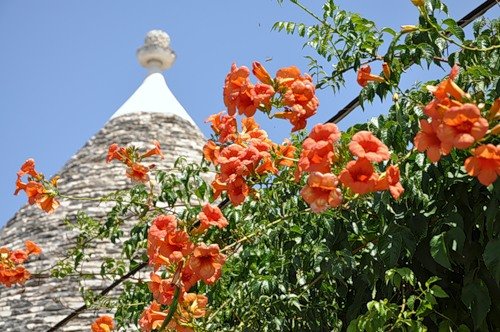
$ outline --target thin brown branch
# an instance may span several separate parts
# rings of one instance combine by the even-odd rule
[[[143,262],[115,281],[99,293],[99,297],[105,296],[107,294],[116,287],[142,269],[148,265],[148,262]],[[52,327],[46,332],[56,331],[58,329],[66,325],[70,321],[88,308],[86,304],[85,304],[80,307],[76,309],[71,313]]]

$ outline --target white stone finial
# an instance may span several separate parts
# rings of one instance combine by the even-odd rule
[[[144,45],[137,50],[137,56],[139,61],[142,66],[148,69],[152,72],[162,71],[171,67],[176,57],[175,52],[170,47],[170,38],[168,34],[161,30],[151,30],[146,36]]]

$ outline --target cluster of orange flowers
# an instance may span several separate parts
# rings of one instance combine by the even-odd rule
[[[58,194],[57,187],[58,175],[49,181],[45,180],[44,175],[35,170],[35,163],[33,159],[28,159],[23,164],[17,174],[16,187],[14,195],[17,195],[20,191],[24,191],[28,197],[28,201],[30,205],[36,204],[43,210],[48,213],[52,213],[60,204],[55,198]],[[26,183],[22,181],[23,176],[27,176],[28,181]]]
[[[113,318],[110,316],[105,315],[98,318],[92,323],[91,327],[91,331],[94,332],[109,332],[113,330],[114,329],[114,325]]]
[[[148,240],[147,251],[150,263],[154,268],[149,286],[154,298],[153,303],[143,313],[139,321],[140,326],[142,331],[151,331],[161,327],[170,310],[164,308],[173,304],[176,291],[177,291],[179,304],[175,309],[172,320],[168,323],[167,327],[179,331],[193,331],[193,319],[205,317],[208,300],[206,296],[188,292],[199,280],[210,285],[220,278],[221,270],[226,258],[221,252],[217,244],[195,243],[191,240],[204,232],[210,227],[224,228],[229,224],[218,207],[206,203],[198,216],[199,226],[189,231],[183,229],[174,215],[161,215],[155,218],[148,232]],[[165,279],[158,272],[162,267],[170,277]]]
[[[428,158],[433,162],[439,161],[441,157],[449,154],[453,148],[460,149],[467,149],[483,139],[487,133],[489,128],[488,120],[482,116],[479,107],[475,104],[466,101],[471,98],[453,81],[458,75],[459,67],[455,65],[452,69],[449,77],[436,86],[427,86],[428,90],[433,93],[434,99],[423,109],[428,118],[419,120],[421,129],[414,138],[414,145],[419,152],[426,152]],[[469,175],[476,176],[483,185],[489,185],[495,181],[500,172],[500,146],[495,146],[487,143],[472,150],[473,155],[466,160],[465,168]],[[499,115],[500,102],[498,99],[491,108],[489,118],[493,120],[498,119]],[[492,133],[498,135],[494,129]]]
[[[295,149],[288,141],[281,145],[277,145],[269,139],[267,134],[255,121],[253,117],[242,118],[242,131],[238,133],[236,120],[234,116],[219,113],[209,117],[207,121],[211,122],[213,130],[218,138],[217,142],[209,140],[203,148],[205,159],[214,164],[220,166],[220,170],[212,184],[215,199],[225,190],[233,205],[240,205],[251,192],[250,181],[265,173],[277,173],[277,166],[292,166]]]
[[[5,247],[0,247],[0,283],[8,287],[14,284],[24,284],[24,282],[30,278],[30,274],[22,264],[27,260],[29,256],[33,254],[38,255],[41,253],[41,249],[33,242],[28,240],[25,243],[26,250],[17,249],[12,251]]]
[[[127,166],[126,175],[133,181],[143,183],[149,181],[149,176],[148,172],[156,166],[152,164],[146,167],[140,163],[143,159],[152,156],[159,155],[163,160],[164,156],[160,148],[160,144],[157,140],[153,141],[154,146],[155,147],[142,154],[139,153],[136,147],[132,146],[126,147],[121,147],[114,143],[110,145],[106,160],[108,163],[114,160],[118,160]]]
[[[390,154],[388,148],[369,131],[361,131],[355,134],[349,144],[349,150],[356,159],[348,162],[344,169],[337,176],[331,172],[332,165],[336,162],[335,144],[342,135],[335,124],[317,124],[303,143],[296,176],[298,178],[304,172],[310,173],[308,177],[306,186],[301,190],[301,196],[310,206],[312,211],[317,213],[322,212],[330,207],[336,207],[341,204],[343,198],[339,183],[356,194],[364,194],[384,190],[389,190],[394,199],[398,199],[404,190],[400,182],[399,170],[397,166],[389,165],[384,173],[378,174],[375,170],[373,163],[378,163],[389,160]]]
[[[308,118],[315,114],[319,105],[319,102],[315,94],[315,87],[310,76],[307,74],[302,75],[297,67],[293,66],[288,67],[278,70],[274,79],[270,75],[264,67],[259,62],[254,62],[252,66],[252,72],[262,83],[252,84],[249,78],[250,70],[245,66],[238,67],[234,63],[230,71],[225,80],[223,92],[224,102],[228,110],[228,114],[231,116],[235,114],[237,109],[239,114],[243,114],[248,117],[252,117],[258,109],[269,114],[272,108],[273,104],[279,107],[285,106],[285,111],[274,113],[275,117],[289,120],[293,126],[292,131],[296,131],[305,128]]]

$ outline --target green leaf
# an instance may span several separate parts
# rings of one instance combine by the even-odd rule
[[[491,301],[487,287],[484,284],[481,280],[476,280],[466,285],[462,290],[461,300],[469,310],[472,316],[475,328],[478,328],[483,322],[489,310],[491,305]]]
[[[500,284],[500,239],[493,239],[488,242],[485,248],[483,255],[484,262],[487,267],[490,271],[496,280],[497,284]]]
[[[422,57],[428,61],[432,61],[435,54],[434,49],[431,45],[424,43],[422,43],[418,45],[418,47],[421,51],[422,53]]]
[[[453,227],[455,228],[452,228],[446,232],[446,239],[447,247],[452,250],[459,253],[462,253],[463,247],[465,240],[465,235],[462,229],[458,227]]]
[[[202,182],[201,184],[195,191],[196,196],[201,199],[204,199],[205,195],[205,194],[207,191],[207,186],[206,182]]]
[[[400,232],[390,233],[388,232],[382,236],[380,240],[378,245],[380,249],[380,254],[382,258],[389,267],[395,266],[400,256],[402,248],[402,237]]]
[[[456,37],[462,41],[465,39],[465,34],[462,28],[459,26],[458,25],[456,21],[450,18],[443,20],[443,23],[448,26],[446,30]]]
[[[439,286],[437,285],[433,285],[430,290],[432,295],[439,298],[445,298],[449,297],[447,293]]]
[[[430,242],[430,250],[431,254],[435,261],[447,269],[451,269],[451,265],[448,256],[448,250],[446,246],[445,239],[445,232],[440,234],[433,237]]]
[[[452,327],[451,322],[447,320],[443,320],[439,325],[439,332],[451,332],[453,331]]]
[[[385,32],[391,34],[392,36],[396,36],[397,32],[396,34],[396,31],[391,28],[387,27],[386,27],[382,29],[381,32]]]
[[[412,270],[406,267],[402,267],[404,268],[400,268],[396,269],[397,273],[398,273],[401,275],[402,279],[409,283],[410,285],[414,286],[415,284],[415,276]]]
[[[495,197],[493,197],[490,201],[487,208],[486,213],[486,226],[487,232],[490,237],[493,237],[495,232],[495,228],[496,220],[500,220],[500,210],[498,204],[499,204],[499,200]]]
[[[457,332],[470,332],[470,330],[466,325],[462,324],[458,327],[458,328]]]
[[[436,276],[433,276],[431,277],[426,281],[425,285],[428,289],[430,286],[430,285],[442,279]]]

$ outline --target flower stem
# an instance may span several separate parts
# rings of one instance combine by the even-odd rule
[[[180,287],[176,285],[175,288],[174,296],[171,306],[170,304],[169,312],[159,329],[158,332],[163,332],[168,325],[172,318],[177,308],[178,300],[180,292]]]

